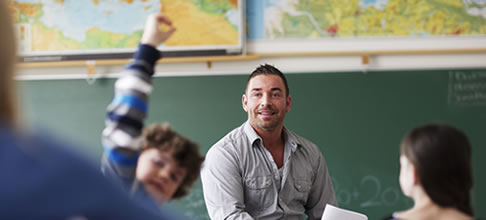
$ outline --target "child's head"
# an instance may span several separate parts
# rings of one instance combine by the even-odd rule
[[[182,197],[189,193],[190,188],[199,176],[201,165],[204,159],[199,152],[198,145],[173,131],[168,124],[154,124],[144,130],[142,144],[142,149],[137,166],[136,175],[136,179],[144,184],[145,188],[152,198],[159,203],[163,203],[169,200]]]
[[[413,197],[414,191],[418,190],[423,191],[433,202],[442,207],[446,207],[455,208],[467,214],[472,216],[472,210],[471,206],[470,195],[473,184],[471,157],[471,148],[468,140],[464,133],[457,129],[448,125],[430,124],[413,129],[403,140],[401,146],[401,157],[400,184],[405,195]]]

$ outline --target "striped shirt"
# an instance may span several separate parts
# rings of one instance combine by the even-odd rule
[[[143,122],[147,115],[148,107],[148,100],[152,90],[152,78],[155,62],[160,58],[160,54],[158,50],[148,45],[140,45],[138,50],[134,57],[134,61],[127,66],[115,84],[115,95],[107,110],[105,125],[102,135],[102,143],[104,150],[101,166],[104,174],[120,182],[127,190],[131,188],[136,197],[140,197],[150,203],[153,208],[158,206],[149,198],[142,185],[135,181],[135,175],[136,167],[141,148],[141,136],[143,128]]]

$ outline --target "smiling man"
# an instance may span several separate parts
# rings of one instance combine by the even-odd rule
[[[206,205],[211,219],[302,219],[306,214],[309,219],[320,219],[327,203],[337,205],[334,191],[324,158],[316,145],[285,128],[283,122],[286,114],[291,108],[291,99],[285,76],[276,68],[270,65],[261,65],[249,77],[245,93],[242,97],[243,108],[248,114],[248,121],[228,134],[219,141],[208,151],[201,175]]]

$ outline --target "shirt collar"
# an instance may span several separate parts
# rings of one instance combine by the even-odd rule
[[[246,121],[244,125],[244,126],[243,130],[246,135],[248,138],[248,139],[252,145],[253,147],[255,142],[255,141],[260,140],[261,142],[261,138],[252,127],[248,120]]]
[[[244,125],[244,126],[243,130],[246,135],[252,146],[256,146],[255,143],[258,139],[261,143],[262,142],[262,138],[258,135],[249,122],[250,121],[246,121]],[[290,131],[284,127],[283,130],[284,140],[286,145],[290,144],[292,151],[294,153],[301,144],[300,144],[294,134]]]

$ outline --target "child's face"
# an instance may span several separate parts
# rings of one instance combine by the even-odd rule
[[[142,152],[139,158],[136,171],[136,179],[144,184],[145,188],[148,193],[157,203],[162,204],[170,200],[181,184],[187,174],[187,170],[178,166],[176,161],[172,158],[172,152],[167,152],[161,151],[155,148],[150,148],[143,151]]]

